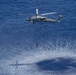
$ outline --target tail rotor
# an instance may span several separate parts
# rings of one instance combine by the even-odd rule
[[[62,15],[59,15],[58,19],[55,21],[59,22],[60,22],[60,21],[62,17]]]

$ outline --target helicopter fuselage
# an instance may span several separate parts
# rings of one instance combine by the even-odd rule
[[[54,22],[59,22],[59,21],[61,17],[60,17],[57,19],[56,20],[47,18],[42,16],[33,16],[27,20],[35,23],[36,22],[51,22],[56,23]]]

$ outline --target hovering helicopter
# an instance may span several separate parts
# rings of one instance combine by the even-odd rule
[[[62,17],[62,15],[58,15],[60,16],[56,19],[57,20],[51,19],[44,17],[44,15],[55,14],[56,14],[56,12],[46,13],[42,14],[38,14],[38,9],[36,9],[36,15],[29,18],[26,20],[34,23],[37,22],[52,22],[53,23],[60,22],[60,20]]]

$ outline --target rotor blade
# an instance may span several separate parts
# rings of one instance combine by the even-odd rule
[[[56,14],[58,12],[50,12],[52,13],[48,13],[40,14],[41,15],[45,15]]]
[[[38,9],[36,9],[36,15],[38,15]]]

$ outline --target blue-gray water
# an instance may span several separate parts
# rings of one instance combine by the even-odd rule
[[[32,0],[0,0],[0,75],[75,75],[76,73],[76,9],[76,1],[74,0],[36,0],[30,1]],[[33,15],[35,15],[35,9],[38,8],[40,14],[44,13],[53,12],[57,12],[57,14],[51,15],[47,15],[46,17],[57,19],[58,15],[62,15],[63,16],[60,23],[55,23],[57,24],[42,22],[38,22],[34,24],[30,22],[27,22],[26,19]],[[30,64],[31,65],[20,66],[16,69],[15,67],[10,66],[10,64],[12,64],[16,63],[17,60],[20,63]],[[38,42],[39,46],[37,48],[36,46],[36,42]]]

